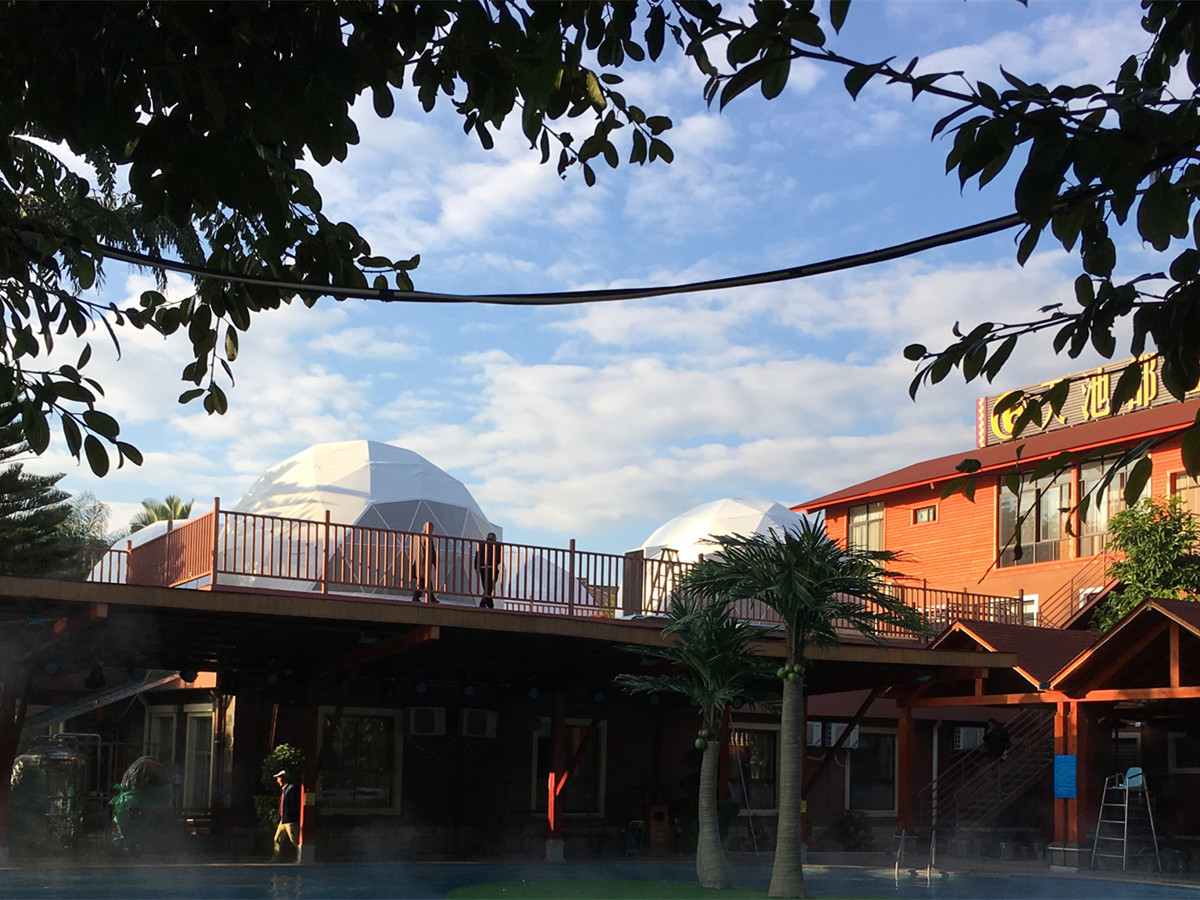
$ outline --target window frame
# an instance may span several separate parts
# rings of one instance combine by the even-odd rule
[[[859,726],[859,749],[863,746],[864,736],[879,734],[888,735],[893,738],[893,753],[892,762],[893,778],[892,805],[890,809],[872,810],[865,809],[861,810],[854,809],[850,804],[853,769],[854,750],[846,751],[843,808],[847,811],[860,812],[867,817],[882,818],[898,816],[899,786],[899,729],[894,727],[874,726]]]
[[[881,551],[885,549],[886,543],[884,530],[885,508],[882,500],[849,506],[847,513],[847,543],[850,548],[869,551]],[[865,531],[866,539],[862,544],[856,539],[856,531]],[[862,511],[862,521],[856,522],[856,511]],[[874,535],[876,540],[872,541]]]
[[[319,774],[315,792],[316,802],[323,813],[361,815],[398,815],[401,811],[401,793],[402,783],[405,709],[370,707],[345,707],[342,711],[342,720],[348,717],[363,718],[383,718],[392,720],[393,768],[391,781],[392,801],[391,806],[331,805],[325,801],[326,792],[323,787],[322,780],[328,771],[328,767]],[[318,721],[318,754],[324,748],[325,736],[324,719],[336,712],[336,706],[319,706],[317,711]]]
[[[1078,536],[1076,540],[1077,557],[1084,558],[1097,556],[1107,552],[1109,532],[1108,525],[1113,516],[1127,508],[1124,498],[1125,485],[1132,468],[1132,463],[1117,471],[1105,489],[1102,500],[1103,506],[1103,523],[1098,522],[1098,509],[1093,499],[1089,504],[1088,516],[1078,518]],[[1111,458],[1083,462],[1076,469],[1077,493],[1077,506],[1089,489],[1088,484],[1098,484],[1115,460]],[[1148,481],[1138,500],[1150,495]],[[1091,470],[1098,470],[1094,475]]]
[[[936,524],[939,520],[939,511],[938,504],[935,503],[912,508],[912,525],[916,526]],[[924,512],[932,513],[930,517],[925,519],[919,518],[919,515]]]
[[[1001,486],[998,493],[996,514],[996,568],[1010,568],[1062,561],[1065,546],[1071,541],[1069,528],[1071,511],[1072,483],[1078,479],[1074,473],[1070,482],[1061,483],[1058,474],[1052,474],[1036,480],[1029,478],[1029,472],[1022,472],[1019,494],[1014,496],[1006,487]],[[1049,511],[1058,510],[1052,518],[1057,521],[1056,536],[1045,537],[1042,530]],[[1014,559],[1018,523],[1021,529],[1022,560]],[[1044,506],[1053,496],[1057,496],[1056,507]],[[1025,511],[1025,520],[1018,522],[1018,509]],[[1024,532],[1032,526],[1031,539],[1025,539]],[[1008,514],[1012,517],[1011,527],[1005,520]],[[1033,506],[1029,505],[1031,493]]]
[[[1190,736],[1182,732],[1168,732],[1168,772],[1172,774],[1200,774],[1200,765],[1192,766],[1183,766],[1178,763],[1177,745],[1179,740],[1190,737],[1195,741],[1200,748],[1200,736]],[[1195,754],[1200,758],[1200,750]]]
[[[187,808],[205,808],[211,806],[216,756],[214,742],[217,733],[216,722],[216,711],[211,704],[187,704],[182,707],[185,720],[185,736],[183,760],[183,790],[182,807]],[[198,733],[197,725],[207,720],[208,734]]]
[[[604,817],[606,813],[608,743],[607,739],[608,721],[605,717],[598,720],[583,718],[568,718],[563,722],[567,728],[578,728],[586,731],[596,721],[598,744],[596,786],[597,808],[592,810],[560,810],[562,817],[575,819]],[[530,782],[530,811],[535,814],[546,814],[547,784],[539,777],[539,743],[541,737],[550,737],[552,725],[549,717],[541,716],[539,728],[532,731],[531,737]]]
[[[749,799],[749,791],[743,786],[743,803],[739,809],[739,815],[770,815],[777,814],[779,810],[780,776],[781,727],[778,723],[764,722],[756,722],[736,723],[730,722],[727,740],[732,742],[734,731],[746,731],[767,732],[773,734],[775,743],[774,755],[775,759],[774,784],[773,792],[776,806],[770,808],[758,807],[749,807],[745,805]],[[731,777],[735,761],[730,750],[730,761]],[[807,743],[807,728],[806,726],[805,745],[805,751],[809,749]]]

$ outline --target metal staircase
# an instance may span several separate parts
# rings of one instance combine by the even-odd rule
[[[939,777],[919,792],[917,804],[918,820],[921,825],[942,830],[951,829],[964,830],[987,825],[1018,800],[1051,769],[1053,758],[1053,711],[1032,706],[1024,710],[1006,726],[1011,742],[1006,759],[998,761],[989,760],[982,747],[966,753],[939,773]]]
[[[1115,774],[1106,779],[1097,824],[1090,867],[1096,869],[1097,859],[1120,859],[1122,871],[1127,869],[1130,843],[1145,844],[1147,837],[1153,849],[1158,872],[1163,872],[1153,815],[1151,798],[1147,790],[1143,770],[1139,767],[1133,767],[1123,774]]]

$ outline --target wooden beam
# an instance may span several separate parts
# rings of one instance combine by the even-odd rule
[[[1006,706],[1056,703],[1067,698],[1059,691],[1044,691],[1033,693],[1019,693],[968,695],[954,697],[941,697],[925,698],[909,702],[911,708],[956,708],[982,706]]]
[[[1181,686],[1180,658],[1180,631],[1178,622],[1172,621],[1170,626],[1169,637],[1169,683],[1172,688],[1177,688]]]
[[[1114,660],[1097,673],[1083,687],[1083,692],[1089,691],[1092,687],[1102,684],[1112,674],[1127,665],[1130,660],[1143,650],[1154,640],[1163,634],[1168,629],[1169,621],[1163,620],[1150,629],[1124,651]],[[1077,690],[1070,693],[1082,693]]]
[[[365,663],[398,654],[417,645],[440,638],[440,625],[421,625],[403,633],[397,634],[376,643],[356,648],[336,658],[322,663],[316,670],[318,675],[328,674],[332,672],[354,669]]]
[[[1183,686],[1179,687],[1166,687],[1118,690],[1100,690],[1090,691],[1078,699],[1079,702],[1111,702],[1157,700],[1181,700],[1200,699],[1200,686]]]
[[[79,632],[96,620],[107,617],[107,604],[89,603],[84,607],[64,617],[55,620],[51,627],[51,635],[16,658],[14,662],[24,662],[44,650]]]

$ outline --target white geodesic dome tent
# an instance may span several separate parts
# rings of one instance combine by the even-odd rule
[[[718,548],[707,539],[714,535],[746,535],[776,533],[797,528],[801,520],[799,516],[780,503],[760,500],[732,498],[702,504],[672,519],[652,533],[640,547],[645,557],[651,559],[675,558],[682,562],[697,562],[701,555],[710,555]]]
[[[425,522],[432,522],[436,534],[483,540],[490,530],[500,535],[500,529],[490,524],[465,485],[414,451],[379,442],[359,440],[318,444],[268,469],[231,509],[238,512],[322,521],[327,509],[333,522],[399,531],[421,531]]]
[[[694,563],[718,552],[719,546],[711,541],[713,535],[744,535],[777,533],[798,528],[802,518],[778,502],[737,498],[727,498],[699,505],[670,520],[652,533],[639,548],[644,559],[666,563]],[[676,586],[678,570],[665,568],[656,569],[648,578],[644,589],[643,610],[660,611]]]
[[[421,532],[428,521],[436,535],[480,541],[491,531],[502,537],[502,529],[489,522],[465,485],[414,451],[379,442],[361,440],[318,444],[268,469],[231,509],[235,512],[323,522],[327,512],[332,523],[405,532]],[[443,575],[449,575],[448,567],[459,567],[469,573],[471,562],[467,553],[457,553],[453,559],[440,559]],[[300,590],[318,587],[315,583],[280,583],[284,579],[270,578],[270,588]],[[259,576],[222,577],[222,581],[249,586],[264,581]]]

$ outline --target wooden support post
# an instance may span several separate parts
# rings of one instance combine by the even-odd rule
[[[567,780],[566,735],[565,693],[561,689],[554,692],[552,701],[551,724],[551,763],[547,786],[547,807],[548,833],[546,845],[546,862],[561,862],[564,858],[564,840],[562,834],[562,811],[559,804],[559,799]]]
[[[574,538],[569,540],[568,572],[567,588],[568,616],[575,616],[575,605],[574,601],[576,582],[576,542]]]
[[[211,538],[211,563],[210,590],[215,590],[218,582],[218,572],[220,555],[219,550],[220,528],[220,498],[214,498]]]
[[[321,594],[327,594],[329,590],[329,577],[328,566],[333,557],[333,550],[331,542],[331,511],[326,508],[324,518],[323,536],[324,544],[320,564],[321,568],[320,587]]]
[[[299,831],[299,860],[304,863],[315,863],[315,816],[316,784],[319,773],[320,760],[318,742],[318,735],[320,731],[319,708],[314,698],[315,692],[311,680],[306,693],[308,698],[302,715],[301,736],[302,771],[301,780],[301,807]]]
[[[1171,621],[1169,635],[1169,685],[1173,688],[1181,687],[1180,658],[1180,631],[1178,622]]]
[[[0,771],[6,774],[0,780],[0,868],[9,865],[10,857],[11,785],[7,774],[11,773],[19,744],[26,709],[25,694],[28,677],[28,672],[13,666],[0,671]]]
[[[914,825],[915,791],[916,787],[914,773],[915,727],[911,708],[905,707],[900,710],[900,717],[898,723],[898,796],[897,800],[898,828],[902,830],[911,830]]]
[[[643,600],[645,561],[643,551],[637,550],[628,552],[624,555],[621,585],[621,613],[626,616],[635,616],[643,613]]]
[[[1054,751],[1055,755],[1067,754],[1067,703],[1059,702],[1056,706],[1054,725]],[[1055,844],[1062,845],[1066,843],[1067,837],[1066,814],[1066,802],[1064,798],[1055,797],[1053,801],[1054,807],[1054,825],[1053,840]]]
[[[1091,796],[1098,786],[1091,751],[1091,717],[1086,711],[1086,704],[1072,700],[1058,702],[1055,720],[1055,754],[1074,756],[1075,768],[1074,796],[1054,798],[1054,843],[1051,849],[1051,865],[1077,870],[1086,862],[1087,854],[1086,841],[1089,817],[1093,814],[1095,801]]]

